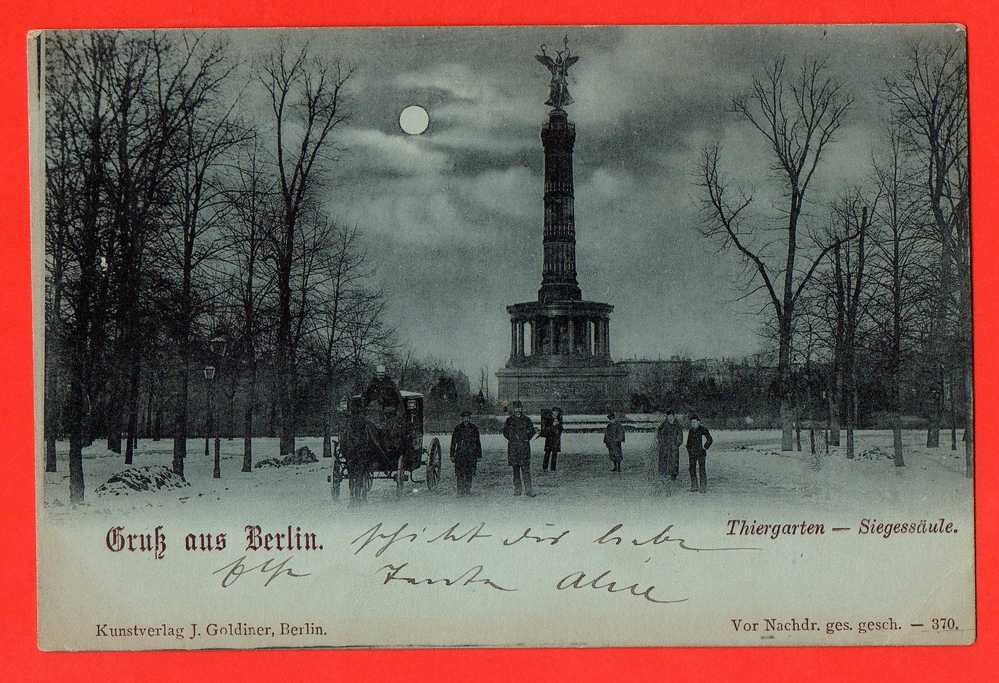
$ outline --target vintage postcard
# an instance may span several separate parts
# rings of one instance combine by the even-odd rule
[[[29,36],[37,402],[38,643],[43,650],[125,650],[278,647],[812,645],[968,644],[975,640],[973,392],[966,37],[957,25],[859,25],[851,26],[654,26],[131,31],[46,31]]]

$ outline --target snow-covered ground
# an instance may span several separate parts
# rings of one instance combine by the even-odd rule
[[[735,511],[801,509],[813,512],[853,512],[873,506],[899,512],[933,509],[965,517],[970,511],[972,485],[964,476],[963,451],[924,448],[925,433],[914,431],[904,433],[906,468],[896,468],[891,461],[891,434],[887,431],[858,431],[855,460],[845,459],[845,447],[833,447],[826,456],[819,438],[821,454],[810,455],[806,438],[803,452],[780,452],[777,431],[718,431],[707,461],[709,488],[704,501]],[[124,468],[123,457],[96,445],[85,450],[86,503],[72,515],[115,514],[130,511],[163,511],[175,508],[239,512],[249,505],[295,515],[329,514],[346,508],[346,495],[334,503],[327,481],[330,459],[307,465],[256,469],[251,473],[241,473],[242,439],[222,440],[222,479],[212,480],[212,458],[204,456],[204,440],[189,441],[185,472],[190,488],[116,496],[97,496],[95,489]],[[532,467],[537,498],[523,502],[536,508],[569,509],[576,507],[610,509],[683,504],[689,498],[686,454],[681,448],[680,475],[668,498],[650,496],[646,466],[653,434],[628,433],[622,473],[613,475],[599,434],[564,434],[558,474],[541,473],[542,441],[535,441]],[[470,500],[455,500],[453,471],[447,458],[449,434],[440,437],[445,455],[441,484],[432,494],[421,484],[410,485],[402,501],[397,498],[392,480],[376,479],[367,505],[377,507],[389,506],[396,512],[436,509],[453,505],[473,505],[478,509],[505,509],[511,504],[511,472],[506,463],[505,442],[501,435],[483,435],[484,453]],[[68,443],[58,443],[58,472],[45,474],[43,489],[46,510],[53,519],[69,514]],[[133,465],[171,465],[172,441],[140,440]],[[277,455],[277,440],[262,438],[254,440],[254,461]],[[321,439],[307,437],[296,440],[321,455]],[[415,475],[421,481],[425,472],[422,467]],[[427,446],[433,435],[424,436]]]
[[[856,459],[846,460],[842,447],[826,455],[779,451],[777,431],[718,431],[707,461],[709,492],[689,493],[685,452],[680,453],[680,479],[667,496],[651,496],[646,459],[653,435],[629,432],[622,472],[613,474],[599,433],[564,435],[558,474],[541,474],[541,442],[536,440],[532,467],[537,498],[514,497],[502,436],[483,435],[484,455],[470,498],[456,498],[452,466],[445,456],[442,481],[434,493],[415,483],[399,498],[393,481],[378,479],[364,508],[348,508],[346,494],[334,503],[326,478],[331,461],[240,473],[242,440],[223,441],[222,479],[212,480],[212,458],[203,455],[203,441],[190,441],[186,470],[189,488],[100,497],[94,490],[123,468],[122,456],[94,447],[85,452],[86,502],[70,507],[65,444],[59,444],[59,472],[46,474],[39,538],[39,613],[43,642],[59,647],[206,647],[308,645],[518,644],[543,645],[790,644],[968,643],[974,636],[972,484],[964,475],[962,452],[921,447],[923,432],[905,433],[907,467],[897,469],[889,458],[890,432],[858,433]],[[244,524],[282,532],[289,524],[318,534],[321,552],[298,552],[290,562],[308,578],[281,578],[267,589],[255,574],[231,588],[220,588],[218,572],[244,554]],[[126,640],[111,642],[94,636],[94,623],[146,624],[320,622],[326,630],[322,637]],[[821,622],[892,618],[905,629],[888,633],[779,633],[773,641],[733,630],[732,618],[809,617]],[[685,601],[662,606],[603,590],[557,590],[558,579],[583,570],[590,579],[607,569],[620,584],[654,585],[657,596]],[[479,585],[385,585],[385,573],[392,565],[416,578],[458,576],[475,566],[517,593],[498,592]],[[144,553],[107,552],[105,535],[116,528],[145,534],[162,528],[167,540],[166,562]],[[894,522],[946,519],[958,531],[943,534],[857,535],[862,518]],[[829,531],[821,536],[733,536],[726,533],[733,519],[783,524],[820,523]],[[196,532],[229,534],[229,544],[223,552],[185,552],[182,537]],[[140,441],[135,466],[170,466],[172,442]],[[908,626],[938,616],[954,618],[958,630],[946,633]],[[557,546],[534,540],[505,545],[525,533],[563,535]],[[276,455],[276,440],[257,439],[255,460]],[[409,534],[397,542],[359,543],[375,532]],[[693,548],[647,540],[667,531],[672,542],[683,537]],[[475,528],[485,534],[476,541],[444,538],[450,528],[463,539]],[[302,438],[297,442],[321,454],[319,438]],[[288,555],[252,552],[254,564]],[[623,541],[603,543],[600,539],[619,532]]]

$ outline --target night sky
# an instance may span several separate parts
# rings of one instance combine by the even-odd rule
[[[328,179],[325,206],[338,221],[358,224],[390,297],[392,321],[418,356],[451,360],[474,379],[482,366],[494,373],[509,354],[509,326],[505,305],[535,299],[540,280],[542,249],[542,149],[538,133],[545,116],[549,72],[533,58],[542,42],[553,52],[567,31],[571,49],[582,57],[571,70],[569,88],[576,102],[567,109],[577,128],[574,163],[578,275],[584,298],[614,304],[611,334],[613,357],[735,357],[759,350],[759,300],[738,301],[744,281],[736,255],[720,252],[700,235],[696,176],[701,148],[708,142],[721,141],[724,170],[756,191],[756,218],[763,227],[780,225],[782,200],[761,135],[728,109],[730,98],[751,88],[752,78],[781,53],[792,71],[807,57],[822,57],[856,101],[814,181],[806,229],[829,219],[826,203],[850,184],[864,182],[887,115],[878,91],[884,77],[902,68],[910,42],[964,43],[960,27],[850,27],[676,27],[423,29],[357,29],[284,32],[291,43],[309,40],[313,50],[341,57],[357,67],[349,88],[350,123],[337,133],[338,161]],[[231,32],[231,43],[248,60],[276,44],[280,31]],[[430,112],[430,128],[421,136],[408,136],[398,128],[399,111],[414,103]]]

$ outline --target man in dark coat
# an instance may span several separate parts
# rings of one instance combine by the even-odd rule
[[[610,412],[607,416],[609,422],[605,430],[604,441],[613,464],[612,472],[621,472],[620,466],[623,459],[623,451],[622,446],[625,440],[625,432],[623,426],[616,416],[614,412]]]
[[[479,431],[476,425],[471,422],[471,414],[469,410],[461,413],[462,420],[455,428],[452,435],[450,446],[450,457],[454,467],[457,485],[457,496],[463,496],[471,495],[471,484],[482,452]]]
[[[401,393],[393,380],[388,376],[384,366],[378,365],[374,376],[369,383],[363,394],[363,406],[367,407],[371,402],[376,401],[384,408],[391,406],[394,410],[402,404]]]
[[[522,404],[516,400],[513,404],[514,414],[508,417],[504,425],[503,434],[508,442],[508,463],[513,469],[514,495],[520,496],[523,488],[527,496],[534,497],[531,480],[530,465],[531,450],[530,441],[535,434],[536,430],[531,419],[524,414]]]
[[[701,424],[697,415],[690,415],[690,428],[687,435],[686,446],[688,452],[689,470],[691,482],[690,492],[706,492],[707,481],[705,472],[706,454],[713,442],[709,430]]]
[[[677,420],[673,410],[667,410],[665,419],[659,426],[657,430],[658,464],[658,474],[662,477],[668,476],[672,480],[676,480],[678,475],[679,459],[679,448],[683,442],[683,428]]]
[[[545,440],[545,447],[543,465],[543,472],[550,470],[554,473],[557,469],[557,459],[561,445],[561,435],[563,430],[561,409],[557,408],[542,413],[542,424],[541,435]]]

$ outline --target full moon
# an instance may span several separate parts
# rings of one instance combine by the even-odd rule
[[[416,105],[411,105],[404,108],[401,112],[399,118],[399,123],[401,130],[410,135],[419,135],[425,132],[429,124],[429,116],[427,112],[423,107]]]

